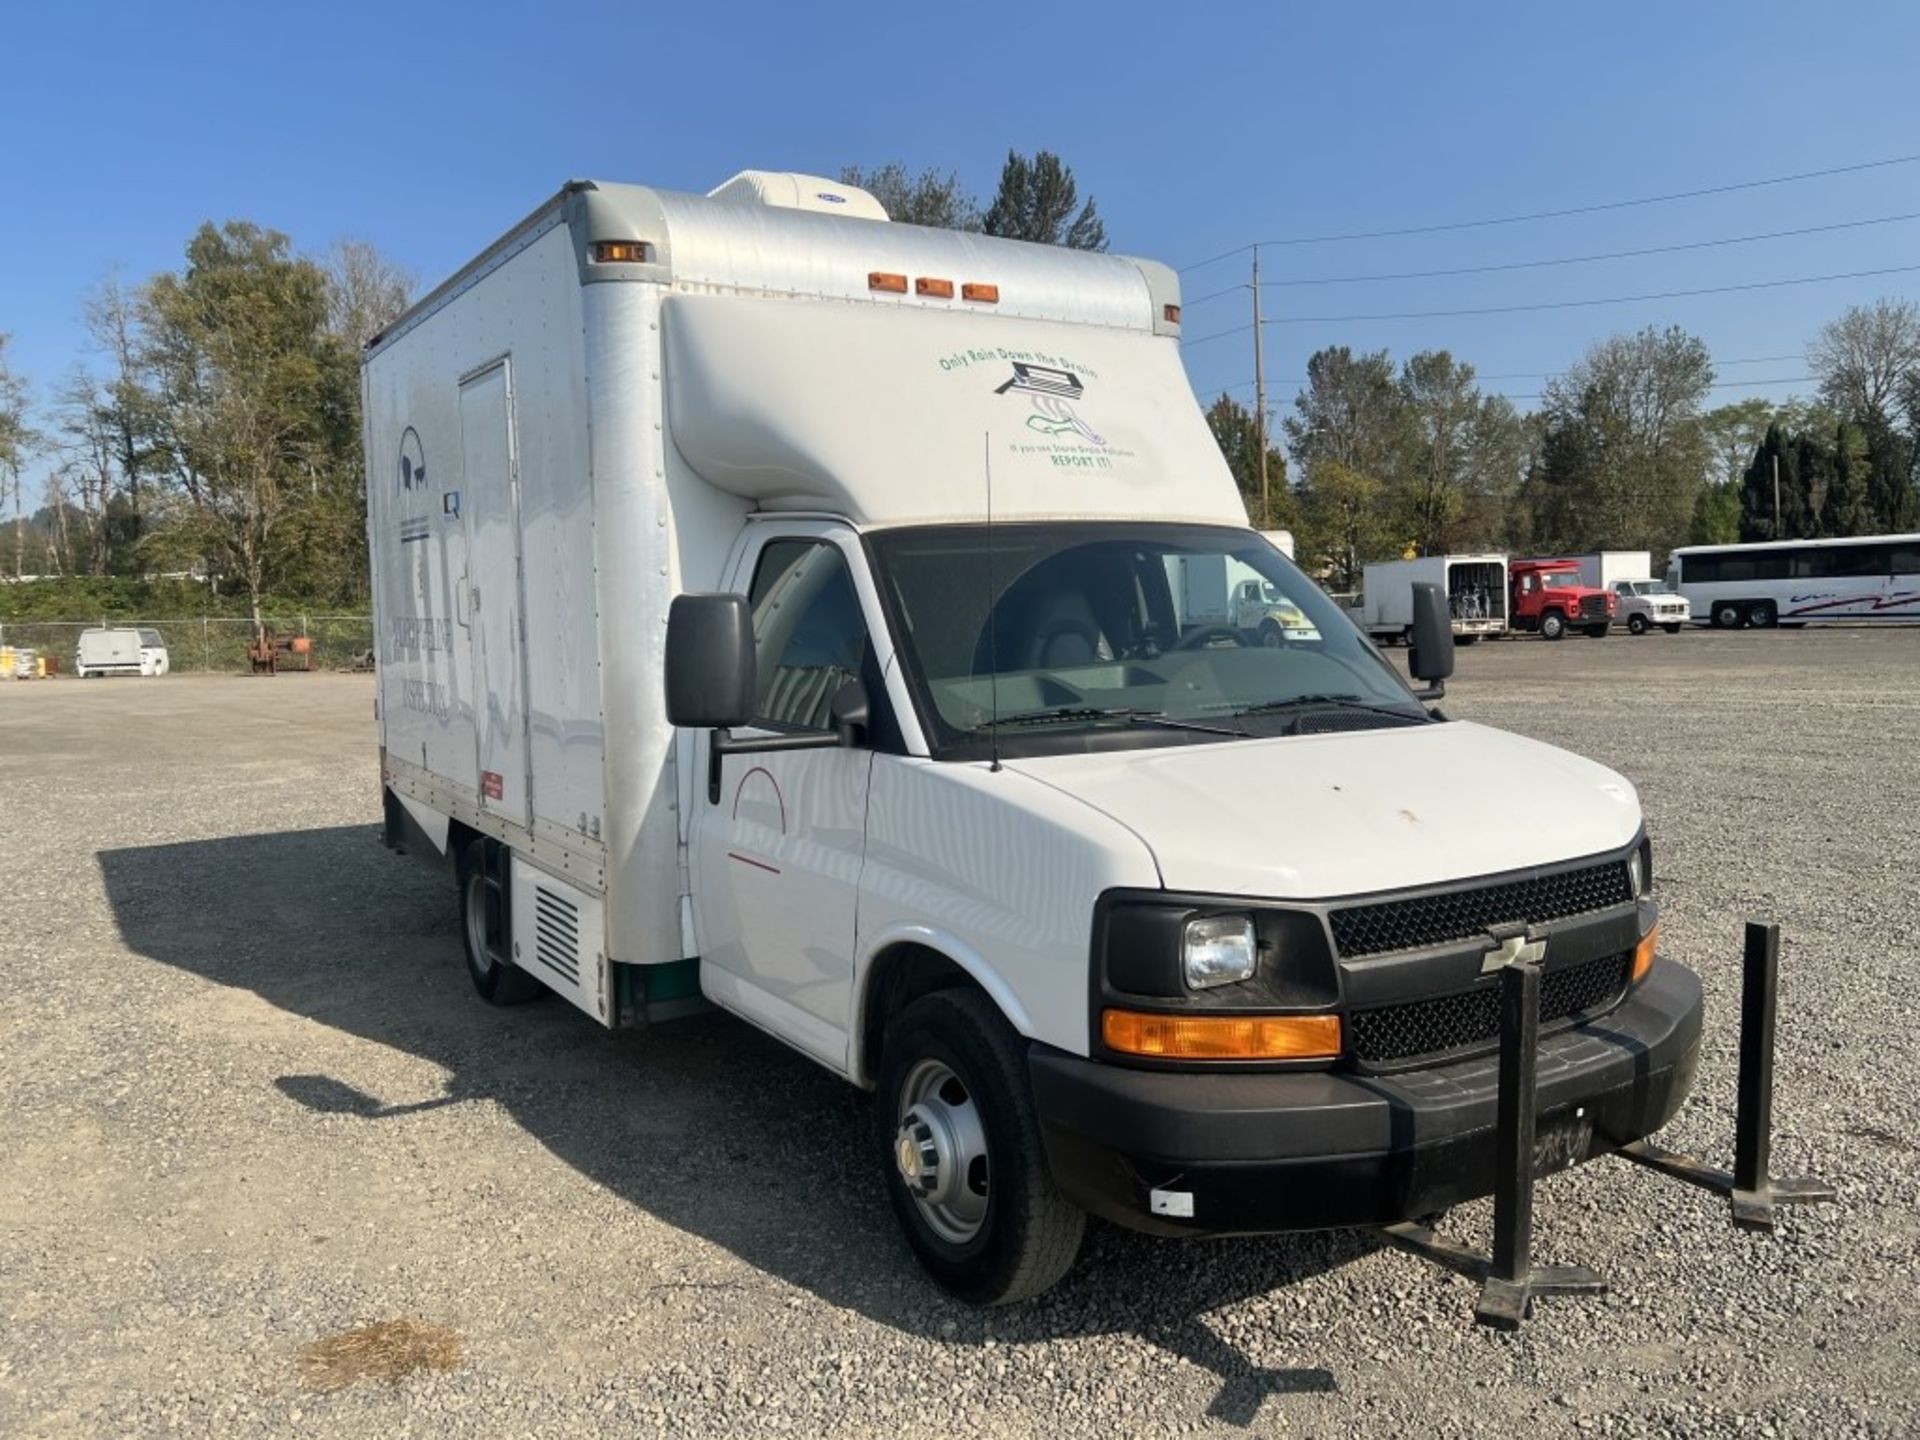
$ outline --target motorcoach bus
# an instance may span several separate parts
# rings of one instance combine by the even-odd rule
[[[1794,626],[1811,621],[1920,621],[1920,533],[1682,548],[1672,551],[1667,572],[1668,584],[1690,601],[1693,617],[1719,628]]]

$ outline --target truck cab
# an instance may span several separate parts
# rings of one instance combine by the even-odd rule
[[[1582,579],[1580,562],[1568,559],[1510,561],[1508,569],[1511,596],[1509,624],[1515,630],[1536,632],[1548,640],[1561,640],[1570,629],[1579,629],[1592,638],[1605,638],[1616,612],[1617,598],[1612,591],[1588,584]]]

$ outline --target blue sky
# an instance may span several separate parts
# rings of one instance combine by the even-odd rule
[[[30,3],[9,16],[0,115],[0,330],[14,332],[13,359],[44,396],[85,351],[79,312],[85,289],[114,265],[133,280],[174,264],[199,221],[242,216],[282,229],[315,251],[340,234],[368,237],[431,285],[572,175],[704,190],[742,167],[836,172],[844,162],[950,167],[988,195],[1008,146],[1059,151],[1100,204],[1114,248],[1186,265],[1252,240],[1446,223],[1689,190],[1920,153],[1920,5],[1078,6],[551,5]],[[1622,306],[1416,320],[1287,323],[1268,327],[1267,372],[1282,408],[1315,347],[1450,348],[1523,398],[1609,331],[1676,321],[1708,340],[1728,381],[1803,377],[1799,353],[1818,326],[1848,303],[1920,292],[1920,271],[1868,279]],[[1920,163],[1669,204],[1453,233],[1267,250],[1262,268],[1270,281],[1482,265],[1637,249],[1920,212]],[[1266,313],[1284,318],[1531,304],[1920,264],[1920,220],[1721,248],[1499,274],[1269,289]],[[1189,342],[1246,320],[1244,292],[1191,303],[1244,279],[1244,256],[1187,273]],[[1204,395],[1251,381],[1250,337],[1243,334],[1188,347],[1189,372]],[[1715,397],[1783,396],[1805,385],[1725,386]]]

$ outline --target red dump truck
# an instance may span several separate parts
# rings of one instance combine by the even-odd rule
[[[1510,597],[1508,624],[1513,631],[1536,631],[1548,640],[1560,640],[1570,628],[1579,629],[1594,638],[1605,638],[1615,614],[1616,598],[1611,591],[1588,585],[1581,579],[1581,563],[1574,559],[1527,559],[1508,562]]]

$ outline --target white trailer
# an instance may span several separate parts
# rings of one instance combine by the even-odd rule
[[[1500,554],[1467,554],[1425,557],[1365,565],[1360,600],[1347,611],[1356,624],[1376,640],[1390,642],[1410,638],[1414,619],[1414,586],[1422,583],[1436,585],[1447,599],[1455,637],[1470,643],[1484,636],[1503,634],[1507,628],[1507,558]]]
[[[1592,552],[1568,557],[1579,564],[1578,577],[1582,584],[1601,589],[1616,589],[1616,582],[1652,580],[1651,552],[1645,550]]]
[[[1683,1101],[1697,1043],[1699,984],[1653,951],[1650,863],[1633,786],[1599,765],[1432,712],[1318,588],[1255,531],[1182,370],[1176,276],[1152,262],[889,223],[863,192],[804,176],[748,174],[705,197],[586,182],[569,184],[370,344],[363,371],[386,841],[451,870],[472,983],[501,1005],[552,990],[607,1027],[716,1003],[878,1096],[872,1158],[915,1254],[958,1294],[997,1303],[1044,1290],[1072,1263],[1088,1210],[1136,1228],[1178,1234],[1389,1223],[1490,1191],[1495,1117],[1487,924],[1547,926],[1549,972],[1577,967],[1581,1014],[1543,1014],[1540,1053],[1556,1112],[1594,1105],[1612,1146],[1652,1131]],[[1307,622],[1272,646],[1175,591],[1180,571],[1255,582]],[[1451,667],[1452,639],[1438,594],[1420,592],[1412,672],[1435,682]],[[1496,556],[1479,566],[1490,608],[1502,600]],[[1404,1004],[1440,1018],[1388,1024]],[[1484,889],[1495,906],[1441,904]]]

